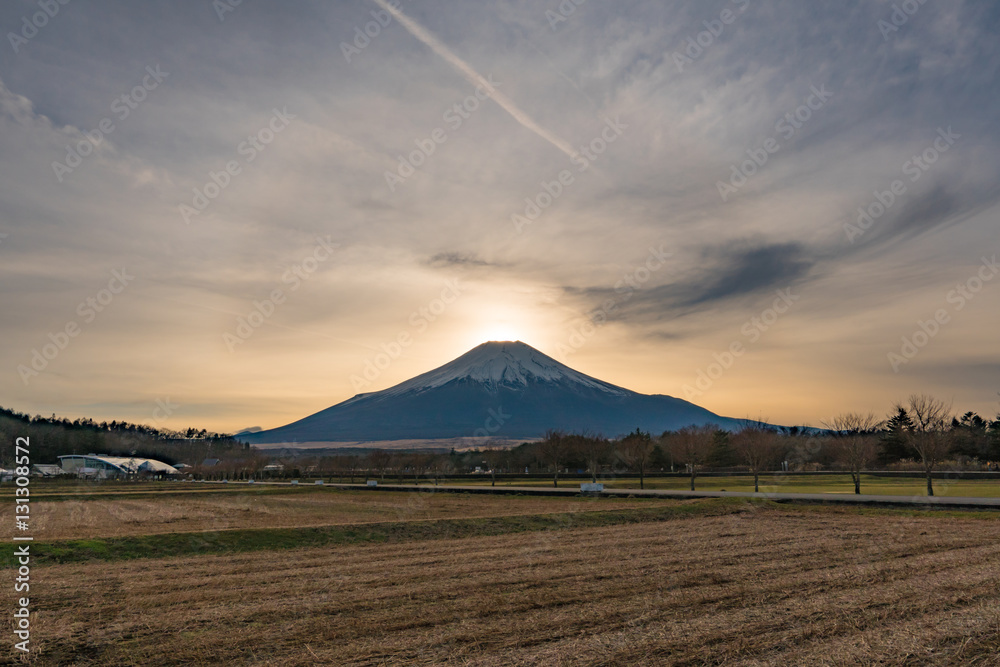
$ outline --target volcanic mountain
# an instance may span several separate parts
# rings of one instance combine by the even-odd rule
[[[240,439],[254,444],[383,441],[422,439],[445,439],[476,436],[509,439],[530,439],[542,437],[548,429],[618,436],[638,428],[657,434],[689,425],[715,424],[729,431],[740,427],[739,420],[721,417],[684,400],[668,396],[640,394],[575,371],[522,342],[486,342],[445,365],[384,390],[359,395],[285,426],[255,433],[239,434]]]

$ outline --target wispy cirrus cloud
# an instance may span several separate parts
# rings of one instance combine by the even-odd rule
[[[407,3],[377,40],[347,64],[338,47],[389,3],[245,3],[221,23],[210,5],[181,9],[166,1],[97,0],[69,6],[19,53],[0,48],[0,307],[0,371],[8,378],[0,403],[34,412],[84,414],[100,395],[101,418],[142,418],[140,397],[172,396],[215,429],[258,423],[271,427],[348,397],[359,360],[409,327],[409,317],[438,296],[446,281],[465,276],[468,288],[379,380],[389,385],[451,359],[493,322],[525,330],[520,336],[551,352],[580,321],[614,300],[606,322],[576,353],[573,363],[636,390],[674,392],[774,299],[774,291],[792,286],[802,299],[706,398],[708,407],[735,415],[762,412],[787,423],[805,422],[830,405],[835,384],[846,408],[871,409],[913,389],[884,368],[884,352],[995,247],[1000,169],[998,8],[985,1],[928,4],[887,41],[878,29],[886,3],[753,4],[682,73],[670,56],[732,2],[584,4],[554,33],[536,2]],[[995,345],[976,332],[996,330],[996,292],[984,292],[908,371],[929,390],[968,386],[957,398],[986,409],[994,390],[966,362],[996,363]],[[135,269],[135,285],[31,387],[20,386],[15,366],[122,265]],[[157,62],[171,77],[115,128],[103,151],[59,184],[51,168]],[[963,135],[853,244],[843,230],[933,142],[939,127]],[[233,356],[220,336],[275,288],[288,292],[280,310]],[[523,235],[512,234],[509,218],[563,169],[573,169],[574,182]],[[235,158],[244,168],[194,225],[182,225],[176,208]],[[721,201],[716,184],[766,138],[775,136],[782,146],[730,201]],[[580,172],[566,158],[598,135],[602,117],[620,117],[630,128],[601,155],[599,168]],[[388,193],[383,175],[437,128],[450,130],[406,186]],[[274,107],[287,108],[297,120],[247,163],[238,146],[266,123]],[[504,86],[453,132],[443,114],[482,83],[486,71]],[[813,86],[826,86],[835,95],[787,140],[775,125],[797,108]],[[328,234],[339,250],[294,291],[281,278]],[[672,248],[669,266],[627,293],[615,285],[641,267],[650,247]],[[14,26],[34,3],[25,0],[0,5],[0,25]]]

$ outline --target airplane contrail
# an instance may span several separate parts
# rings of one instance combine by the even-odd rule
[[[533,132],[571,158],[577,157],[578,153],[574,148],[539,125],[526,113],[517,107],[514,102],[498,91],[484,78],[427,30],[384,0],[371,0],[400,22],[407,31],[455,68],[472,84],[484,87],[495,102],[524,127]]]

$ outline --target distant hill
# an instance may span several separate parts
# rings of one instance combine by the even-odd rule
[[[253,444],[386,441],[417,439],[441,439],[483,436],[511,439],[539,439],[550,429],[593,433],[613,437],[639,428],[656,434],[690,425],[714,424],[725,430],[737,430],[743,421],[720,416],[684,400],[668,396],[639,394],[576,371],[520,341],[484,343],[443,366],[379,392],[364,393],[280,428],[239,435],[239,439]]]
[[[200,461],[210,450],[214,455],[224,458],[246,456],[244,445],[231,436],[192,428],[182,432],[168,431],[145,425],[116,421],[98,423],[88,418],[71,420],[66,418],[33,416],[0,407],[0,440],[11,443],[18,437],[27,437],[30,441],[30,455],[32,463],[55,464],[59,455],[96,453],[118,456],[134,456],[159,460],[170,464]],[[13,443],[9,449],[0,452],[0,467],[10,467],[13,461],[14,450]]]

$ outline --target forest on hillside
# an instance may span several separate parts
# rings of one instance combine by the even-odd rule
[[[197,463],[208,457],[227,458],[243,454],[248,448],[230,435],[189,428],[183,431],[173,431],[120,421],[98,423],[90,419],[70,419],[56,417],[33,416],[0,407],[0,442],[13,443],[17,437],[28,437],[30,441],[30,454],[32,463],[55,464],[60,455],[93,453],[114,456],[152,458],[171,464],[180,462]],[[0,466],[10,467],[14,454],[14,447],[5,447],[0,455]]]

